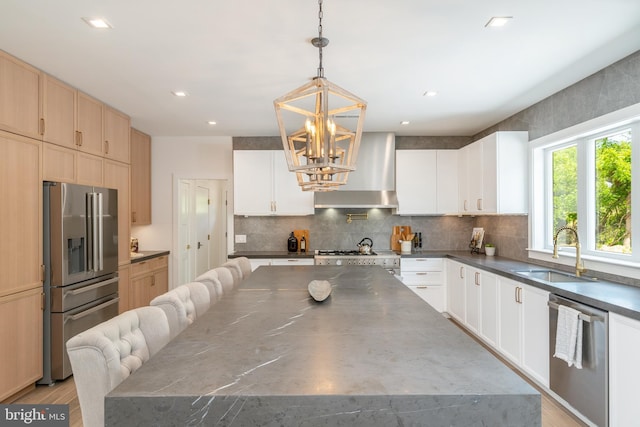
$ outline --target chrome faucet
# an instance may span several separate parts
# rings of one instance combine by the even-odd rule
[[[580,277],[582,273],[586,271],[583,263],[581,259],[581,248],[578,234],[576,229],[568,226],[563,226],[557,230],[554,236],[553,243],[553,259],[559,259],[558,250],[558,235],[563,231],[571,231],[575,235],[576,241],[575,247],[576,249],[576,267],[575,265],[576,272],[576,276]]]

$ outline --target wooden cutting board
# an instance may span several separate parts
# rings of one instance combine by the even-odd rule
[[[395,251],[399,251],[401,250],[401,246],[399,241],[401,237],[401,235],[399,234],[392,234],[390,244],[391,250]]]

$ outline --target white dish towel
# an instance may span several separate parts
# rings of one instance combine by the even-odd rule
[[[574,365],[578,369],[582,369],[582,347],[583,321],[579,318],[580,312],[567,306],[559,305],[558,310],[558,316],[554,357],[566,361],[569,367]]]

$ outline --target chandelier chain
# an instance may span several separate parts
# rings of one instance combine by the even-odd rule
[[[323,56],[323,52],[322,48],[323,46],[322,27],[322,23],[323,13],[322,6],[323,0],[318,0],[319,8],[318,16],[319,22],[318,28],[319,50],[319,58],[318,77],[324,77],[324,71],[322,62]]]

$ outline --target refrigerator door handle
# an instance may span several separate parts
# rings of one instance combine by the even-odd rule
[[[105,268],[103,266],[104,256],[103,252],[104,248],[103,246],[104,241],[103,228],[103,193],[96,193],[97,198],[98,212],[97,216],[98,222],[97,228],[98,230],[98,244],[97,248],[98,250],[98,266],[96,271],[101,271]]]
[[[99,219],[101,220],[99,213],[99,205],[98,198],[96,193],[87,193],[88,203],[88,234],[90,242],[88,246],[91,252],[88,258],[90,263],[89,269],[96,272],[100,270],[100,254],[101,250],[100,246]]]
[[[93,222],[93,197],[92,193],[86,193],[86,227],[87,243],[86,247],[87,255],[87,271],[94,271],[95,267],[94,262],[94,251],[95,243],[94,245]]]

